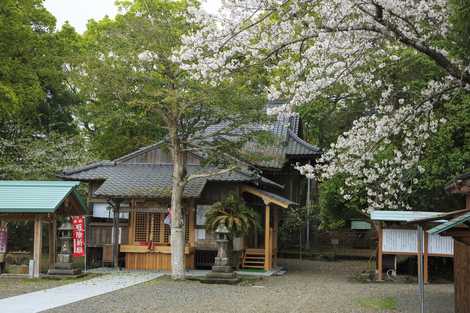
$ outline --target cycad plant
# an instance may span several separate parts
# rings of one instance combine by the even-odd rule
[[[251,208],[247,207],[239,197],[233,194],[230,194],[223,200],[212,205],[206,213],[206,227],[208,231],[215,231],[219,225],[224,224],[230,232],[230,239],[236,237],[240,237],[248,233],[252,229],[257,229],[259,226],[259,219],[257,213]]]

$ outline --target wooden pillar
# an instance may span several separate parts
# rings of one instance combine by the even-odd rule
[[[377,280],[382,282],[383,278],[383,255],[382,251],[383,243],[383,230],[381,222],[376,222],[376,229],[378,238],[377,243]]]
[[[429,282],[429,275],[428,256],[428,234],[425,230],[424,233],[424,249],[423,253],[424,261],[424,284],[428,284]]]
[[[113,244],[112,249],[113,263],[113,267],[117,269],[119,268],[119,219],[120,201],[116,201],[115,204],[113,212],[114,213],[113,218]]]
[[[189,210],[189,218],[188,216],[189,224],[189,245],[190,247],[194,247],[195,245],[195,212],[196,208],[195,203],[194,201],[191,201],[191,204]]]
[[[270,242],[271,244],[270,235],[270,207],[269,202],[267,205],[266,203],[265,214],[265,227],[264,232],[265,236],[264,245],[264,255],[265,259],[264,266],[264,270],[268,271],[269,270],[271,269],[271,261],[272,255],[270,255]]]
[[[133,244],[135,243],[134,234],[135,236],[135,199],[132,199],[130,202],[130,211],[128,215],[129,216],[128,225],[128,243],[132,245]]]
[[[273,212],[273,237],[272,235],[273,247],[274,257],[273,262],[273,266],[277,266],[278,243],[278,234],[279,214],[279,209],[275,209]]]
[[[56,251],[57,243],[56,245],[57,230],[56,217],[54,216],[51,220],[48,225],[49,245],[49,269],[55,268],[54,267],[56,260]]]
[[[41,258],[42,242],[42,224],[41,217],[37,216],[34,221],[34,242],[33,255],[34,263],[33,274],[33,278],[39,278],[40,274],[40,262]]]

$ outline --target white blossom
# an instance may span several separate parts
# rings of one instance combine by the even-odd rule
[[[183,45],[172,59],[197,78],[215,82],[224,78],[233,71],[242,67],[262,63],[273,78],[268,93],[271,99],[285,98],[291,101],[285,106],[269,113],[276,114],[290,110],[296,105],[311,102],[324,94],[325,90],[336,84],[344,86],[350,94],[361,94],[364,86],[376,88],[381,98],[375,103],[367,103],[371,113],[356,120],[350,130],[341,135],[322,156],[315,167],[310,165],[296,167],[302,174],[319,179],[327,179],[339,174],[345,175],[348,192],[340,191],[346,199],[351,197],[352,192],[364,191],[367,196],[367,206],[365,210],[409,208],[408,204],[402,201],[401,194],[412,192],[411,186],[414,182],[409,175],[417,166],[427,140],[443,122],[434,118],[433,107],[437,101],[449,99],[450,90],[458,85],[470,89],[469,68],[462,68],[463,62],[451,58],[449,53],[436,45],[440,38],[445,38],[449,28],[448,0],[420,0],[416,1],[396,0],[323,0],[315,1],[299,0],[295,1],[277,0],[225,0],[218,15],[210,15],[198,8],[190,8],[189,19],[203,26],[183,39]],[[445,58],[457,71],[448,68],[449,75],[439,80],[431,80],[418,96],[397,94],[411,92],[408,86],[397,88],[379,77],[379,73],[386,70],[388,65],[401,62],[399,51],[410,48],[429,57]],[[383,156],[391,148],[393,153]],[[348,105],[343,100],[338,106]],[[462,77],[467,74],[465,84]],[[422,168],[418,166],[418,172],[422,173]]]

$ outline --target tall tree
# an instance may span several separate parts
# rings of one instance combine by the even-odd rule
[[[188,1],[142,0],[131,1],[122,1],[118,3],[124,13],[116,16],[114,20],[104,19],[98,22],[90,22],[84,36],[85,52],[80,62],[74,64],[75,83],[90,106],[96,108],[95,112],[116,112],[112,114],[125,114],[125,118],[144,127],[148,124],[165,132],[165,142],[171,154],[173,166],[173,181],[171,199],[171,244],[172,276],[175,280],[184,278],[184,233],[182,213],[183,199],[183,192],[188,181],[231,169],[230,162],[222,158],[223,155],[236,155],[235,151],[253,135],[249,125],[263,118],[264,99],[258,96],[262,91],[254,70],[249,79],[242,75],[230,75],[216,88],[213,84],[199,82],[173,60],[173,52],[181,46],[181,36],[197,26],[185,20],[188,5]],[[198,153],[211,163],[220,164],[220,171],[189,174],[186,169],[185,155],[191,152]],[[88,116],[90,125],[99,126],[99,116]]]
[[[28,0],[22,1],[6,0],[0,2],[0,171],[0,178],[7,179],[23,178],[24,179],[53,177],[58,170],[66,166],[74,166],[83,160],[83,147],[77,126],[73,119],[73,110],[81,101],[68,84],[64,65],[72,58],[78,44],[78,34],[67,24],[59,31],[55,31],[55,18],[43,6],[41,0]]]
[[[212,16],[200,10],[192,10],[192,18],[205,26],[184,39],[185,44],[179,54],[180,62],[206,79],[215,80],[231,72],[257,64],[264,64],[273,76],[272,96],[282,95],[291,99],[288,109],[303,103],[315,103],[331,91],[339,105],[348,106],[352,98],[363,103],[365,111],[354,122],[350,129],[338,137],[325,153],[316,168],[307,165],[302,171],[329,179],[339,174],[344,176],[347,187],[343,195],[347,199],[353,198],[351,192],[365,192],[367,203],[366,210],[389,208],[411,208],[401,195],[409,193],[416,176],[410,175],[410,170],[421,171],[418,163],[425,150],[429,138],[446,120],[437,117],[435,110],[451,98],[467,95],[470,76],[467,49],[469,35],[462,36],[468,29],[468,1],[392,1],[386,0],[362,1],[350,0],[318,1],[270,0],[265,1],[247,0],[225,1],[219,15]],[[383,72],[392,67],[406,67],[408,61],[417,59],[427,67],[425,71],[418,70],[416,74],[422,75],[417,84],[392,84],[393,79],[382,80]],[[375,93],[363,91],[373,89]]]

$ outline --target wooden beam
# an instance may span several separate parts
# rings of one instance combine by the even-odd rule
[[[49,267],[50,269],[54,268],[54,267],[56,260],[56,241],[57,227],[56,220],[57,219],[53,218],[48,225],[49,239]]]
[[[21,221],[28,220],[33,221],[38,217],[42,219],[44,221],[48,220],[48,213],[38,213],[34,214],[30,213],[3,213],[1,214],[0,215],[0,220],[9,221]]]
[[[265,208],[265,227],[264,232],[265,236],[264,245],[264,258],[265,256],[264,269],[267,271],[271,269],[271,259],[272,255],[270,255],[270,204],[268,203]]]
[[[33,278],[39,278],[40,274],[40,262],[41,258],[42,242],[42,222],[40,217],[36,217],[34,221],[34,242],[33,255],[34,263],[33,274]]]
[[[242,185],[240,190],[243,192],[246,192],[254,195],[262,199],[264,203],[272,203],[284,208],[288,208],[290,203],[281,200],[270,197],[262,192],[262,191],[254,187],[246,185]]]

